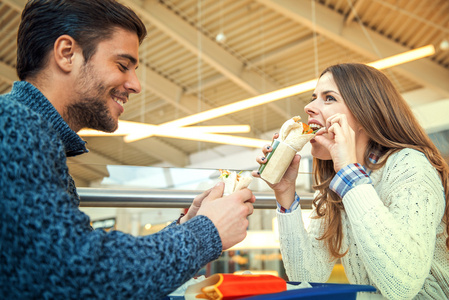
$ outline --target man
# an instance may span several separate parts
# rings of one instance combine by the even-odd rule
[[[136,237],[116,231],[107,233],[101,230],[92,230],[89,218],[78,209],[79,199],[66,164],[66,157],[88,152],[84,143],[75,132],[85,127],[106,131],[115,131],[119,117],[131,93],[139,93],[141,88],[135,72],[138,65],[138,47],[146,35],[145,26],[135,13],[113,0],[35,0],[28,2],[23,11],[18,34],[17,72],[21,81],[14,83],[11,93],[0,96],[0,222],[0,299],[48,298],[52,299],[83,298],[158,299],[168,294],[196,274],[201,267],[220,256],[221,252],[244,239],[248,225],[247,216],[253,212],[255,198],[250,190],[246,189],[223,198],[223,185],[219,184],[195,198],[186,216],[155,235]]]

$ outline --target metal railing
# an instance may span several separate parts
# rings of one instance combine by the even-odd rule
[[[76,188],[81,199],[80,207],[131,207],[154,208],[188,208],[195,196],[201,193],[201,191],[183,190],[158,190],[120,189],[98,188]],[[267,209],[276,208],[275,198],[273,193],[263,192],[254,192],[256,199],[254,206],[257,209]],[[301,195],[301,207],[305,209],[310,209],[313,197],[309,195]]]

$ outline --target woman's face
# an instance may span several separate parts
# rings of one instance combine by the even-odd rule
[[[330,117],[338,113],[346,115],[349,125],[354,131],[356,136],[356,140],[361,131],[359,123],[357,122],[345,103],[335,82],[332,73],[328,72],[321,76],[314,91],[311,102],[304,108],[309,117],[308,124],[312,126],[325,127],[326,125],[326,120]],[[331,155],[327,149],[319,144],[314,140],[311,141],[312,149],[312,155],[317,158],[323,160],[331,160]],[[327,132],[323,135],[326,136]]]

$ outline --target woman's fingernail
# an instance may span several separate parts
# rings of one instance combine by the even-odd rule
[[[260,175],[260,172],[258,170],[257,175]]]
[[[262,156],[261,161],[263,161],[267,158],[263,157]]]
[[[267,146],[266,149],[266,150],[270,150],[271,148],[271,146]]]

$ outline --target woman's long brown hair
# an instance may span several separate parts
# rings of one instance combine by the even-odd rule
[[[446,206],[443,218],[448,233],[449,231],[449,166],[419,123],[408,105],[390,81],[381,71],[363,64],[339,64],[327,68],[321,75],[330,72],[346,104],[353,115],[363,128],[370,139],[365,155],[365,166],[373,170],[381,168],[391,154],[405,148],[411,148],[422,152],[439,173],[445,192]],[[347,252],[342,253],[342,234],[341,211],[344,207],[341,198],[328,187],[335,173],[332,161],[314,159],[314,169],[315,189],[320,191],[320,195],[313,201],[317,209],[318,217],[323,217],[325,221],[325,230],[320,239],[324,241],[333,257],[338,258],[343,257]],[[368,159],[369,154],[374,152],[381,155],[382,159],[376,164],[372,164]],[[449,236],[446,241],[446,245],[449,249]]]

